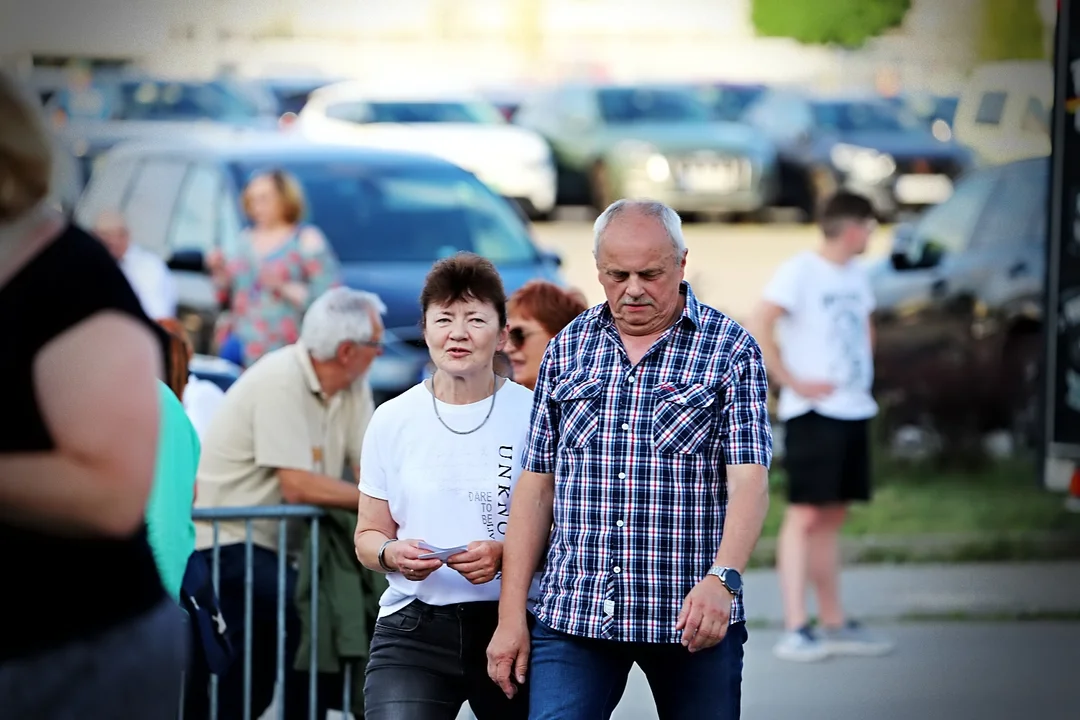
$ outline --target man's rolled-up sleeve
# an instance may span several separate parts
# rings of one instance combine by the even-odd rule
[[[772,459],[772,438],[768,407],[768,383],[761,349],[751,336],[746,335],[744,340],[736,346],[733,359],[722,384],[724,394],[723,427],[725,460],[727,465],[756,464],[769,467]]]
[[[557,413],[550,398],[555,363],[551,345],[546,351],[539,370],[534,392],[529,431],[525,451],[522,458],[522,470],[543,474],[552,474],[555,470],[558,435],[556,430],[558,420]]]

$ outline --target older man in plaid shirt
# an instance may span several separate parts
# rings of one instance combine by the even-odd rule
[[[767,381],[759,345],[740,325],[696,299],[684,277],[686,250],[677,213],[660,203],[622,200],[607,208],[595,224],[595,256],[608,302],[582,313],[551,342],[540,369],[523,472],[513,499],[505,544],[499,627],[489,646],[489,675],[511,696],[529,675],[531,720],[607,719],[621,698],[630,668],[636,662],[647,675],[661,717],[728,720],[739,717],[745,620],[740,576],[757,541],[768,506],[767,477],[772,442],[766,405]],[[530,641],[527,607],[530,581],[550,538],[550,543]]]

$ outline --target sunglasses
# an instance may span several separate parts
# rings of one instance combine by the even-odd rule
[[[515,347],[521,347],[525,342],[533,333],[527,333],[520,327],[511,327],[508,332],[508,339]]]

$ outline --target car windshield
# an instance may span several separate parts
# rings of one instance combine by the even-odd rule
[[[748,107],[765,93],[765,88],[756,86],[708,86],[701,91],[702,100],[712,109],[713,117],[718,120],[732,122],[737,122],[741,120]]]
[[[643,122],[689,122],[708,121],[712,114],[708,106],[692,90],[666,89],[605,88],[598,91],[598,99],[601,116],[607,124],[627,124]]]
[[[324,232],[342,262],[401,262],[429,264],[463,250],[475,252],[498,264],[531,264],[539,257],[523,222],[508,201],[494,194],[476,178],[456,168],[372,168],[361,162],[338,161],[299,161],[273,165],[294,175],[301,185],[309,208],[306,220]],[[234,169],[241,187],[257,172],[268,170],[271,166],[237,165]]]
[[[94,86],[83,90],[66,90],[58,101],[60,107],[72,117],[90,117],[94,119],[177,121],[206,119],[221,121],[232,121],[256,118],[262,114],[259,106],[249,98],[218,83],[197,83],[158,81],[125,81]]]
[[[373,102],[367,104],[369,122],[384,123],[458,123],[481,124],[505,124],[505,118],[494,106],[480,102],[428,102]]]
[[[892,132],[908,132],[923,126],[907,109],[885,102],[869,102],[838,102],[814,103],[812,108],[815,124],[827,130],[846,132],[873,131]]]

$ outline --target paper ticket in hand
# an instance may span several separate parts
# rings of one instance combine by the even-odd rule
[[[422,542],[418,546],[431,552],[419,556],[419,559],[438,559],[443,562],[446,562],[448,558],[452,556],[467,550],[467,544],[448,548],[439,548]]]

